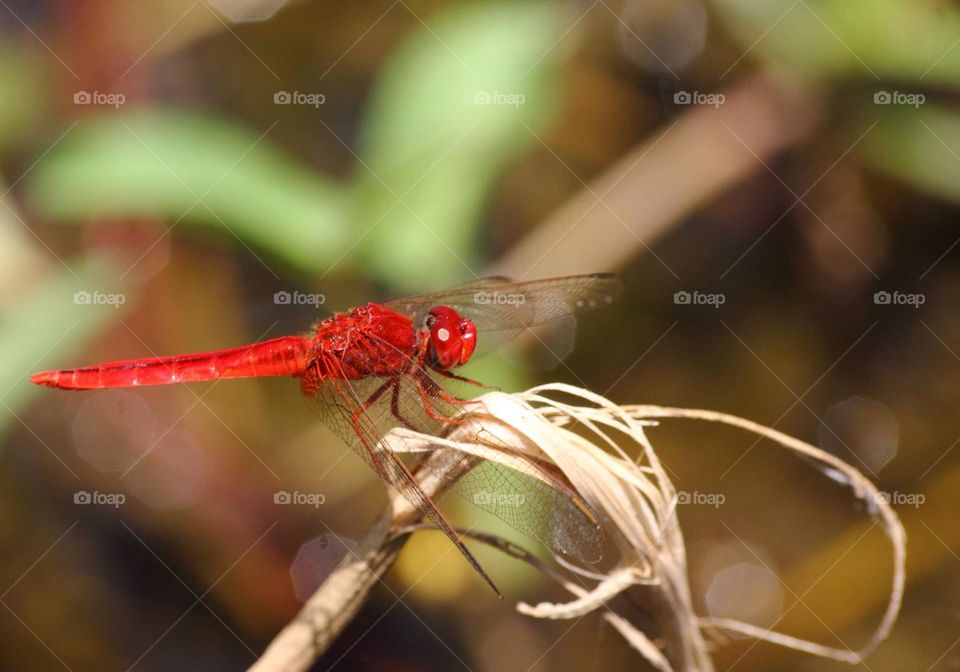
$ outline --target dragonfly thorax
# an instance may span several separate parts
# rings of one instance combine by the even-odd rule
[[[316,337],[318,360],[325,376],[334,378],[357,379],[373,376],[389,376],[406,371],[416,354],[418,342],[417,333],[410,318],[380,305],[371,303],[331,317],[320,322],[316,328]]]

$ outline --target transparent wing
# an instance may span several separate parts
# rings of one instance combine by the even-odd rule
[[[495,585],[432,501],[423,491],[416,480],[396,453],[387,446],[380,433],[373,415],[368,417],[366,410],[374,405],[368,401],[384,390],[383,384],[376,386],[364,402],[362,395],[366,391],[347,384],[346,380],[327,379],[322,385],[319,380],[311,380],[309,373],[302,381],[305,390],[310,389],[317,401],[316,408],[323,420],[350,445],[370,465],[383,481],[397,490],[425,517],[433,521],[445,534],[482,578],[500,595]]]
[[[449,423],[443,422],[463,410],[461,405],[422,393],[414,372],[422,371],[411,361],[411,371],[392,378],[372,377],[351,381],[334,379],[321,381],[304,380],[304,387],[313,397],[318,415],[388,483],[397,489],[424,514],[444,528],[446,523],[419,488],[395,450],[380,440],[394,427],[404,426],[429,435],[442,434]],[[592,513],[559,472],[549,465],[535,463],[525,456],[510,456],[515,468],[485,460],[462,475],[453,469],[448,485],[476,506],[493,514],[520,532],[543,543],[561,554],[589,563],[597,562],[601,557],[602,533]],[[474,458],[463,455],[464,467],[468,468]]]
[[[475,322],[482,340],[483,334],[502,331],[514,332],[548,323],[611,303],[621,291],[621,282],[613,274],[593,274],[562,277],[543,280],[514,282],[502,277],[483,278],[445,291],[398,299],[382,304],[396,311],[411,316],[415,325],[420,325],[432,307],[447,304]]]

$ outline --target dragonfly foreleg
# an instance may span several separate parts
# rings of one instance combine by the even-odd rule
[[[449,417],[437,412],[432,402],[433,399],[439,399],[448,403],[462,406],[474,402],[456,397],[447,392],[424,371],[415,376],[417,390],[421,398],[424,410],[428,416],[439,422],[450,425],[458,425],[463,422],[458,419]]]

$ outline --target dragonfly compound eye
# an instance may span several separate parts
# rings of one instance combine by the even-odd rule
[[[475,325],[472,320],[463,317],[459,322],[462,345],[459,361],[460,366],[466,364],[473,354],[477,343],[477,330]]]
[[[429,353],[431,365],[438,369],[448,369],[458,366],[466,361],[463,357],[464,351],[464,339],[461,329],[461,320],[459,314],[451,308],[444,306],[438,306],[430,311],[430,316],[434,318],[429,328]],[[472,353],[473,348],[470,346],[468,356]]]

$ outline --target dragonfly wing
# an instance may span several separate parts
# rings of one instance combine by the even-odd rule
[[[454,490],[474,505],[492,514],[526,536],[539,541],[564,556],[591,564],[598,562],[602,556],[603,534],[595,515],[558,472],[546,465],[514,457],[516,469],[490,460],[484,460],[456,482]]]
[[[473,320],[478,330],[478,354],[482,354],[516,337],[525,331],[532,330],[545,347],[560,359],[571,350],[577,314],[611,303],[621,291],[620,281],[611,274],[595,274],[564,277],[533,281],[514,282],[502,277],[483,278],[449,290],[420,296],[407,297],[386,303],[385,306],[410,316],[416,325],[422,325],[431,309],[438,305],[450,305],[463,316]]]
[[[387,420],[374,409],[383,396],[392,398],[393,392],[385,387],[392,381],[373,378],[358,386],[343,380],[328,380],[316,390],[317,409],[322,419],[354,448],[374,470],[383,481],[398,491],[423,517],[431,520],[453,543],[470,564],[499,596],[500,592],[431,499],[422,489],[417,481],[395,451],[389,447],[390,438],[382,433]],[[375,398],[374,403],[368,403],[371,397]]]
[[[390,442],[400,440],[395,436],[384,439],[391,429],[402,426],[430,435],[443,434],[446,424],[436,418],[454,418],[463,407],[434,396],[423,398],[414,374],[405,373],[392,378],[370,377],[358,380],[328,379],[317,386],[313,394],[317,414],[366,461],[383,480],[396,489],[447,533],[449,527],[428,497],[424,494],[399,456],[402,451],[390,448]],[[455,469],[447,484],[476,506],[493,514],[518,531],[543,543],[562,554],[591,563],[600,559],[602,535],[594,514],[555,468],[522,455],[509,454],[504,450],[503,460],[512,466],[484,459],[465,474]],[[464,454],[465,463],[471,458]]]
[[[432,307],[438,305],[448,305],[452,303],[463,303],[465,299],[471,300],[474,293],[499,286],[510,284],[511,280],[504,276],[489,276],[462,284],[450,289],[426,294],[412,295],[391,300],[382,304],[392,309],[415,318],[424,318]],[[419,320],[415,319],[413,323],[417,324]]]
[[[415,325],[421,324],[432,307],[439,305],[450,305],[464,316],[473,320],[483,332],[510,331],[546,324],[559,319],[611,303],[621,291],[620,281],[613,274],[593,274],[562,277],[543,280],[514,282],[502,277],[483,278],[445,291],[417,296],[406,297],[385,303],[387,307],[412,317]]]

